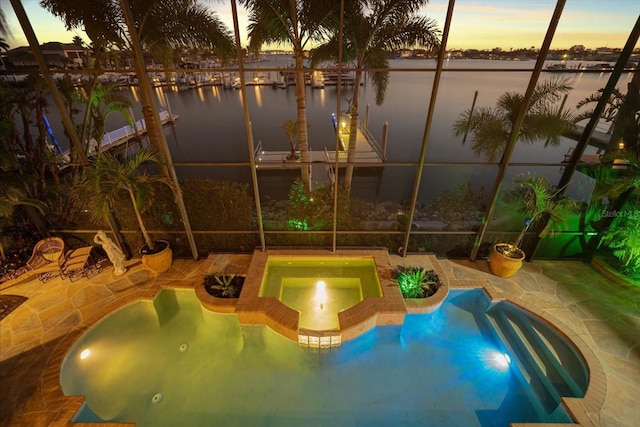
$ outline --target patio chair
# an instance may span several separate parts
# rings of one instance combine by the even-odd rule
[[[60,237],[49,237],[39,241],[35,246],[31,257],[27,262],[27,266],[31,273],[37,275],[38,279],[45,282],[59,275],[61,267],[65,260],[64,255],[65,243]]]
[[[65,256],[65,261],[61,268],[61,276],[64,278],[68,278],[72,281],[82,277],[88,278],[98,273],[102,270],[102,264],[105,259],[97,253],[95,245],[68,251]]]

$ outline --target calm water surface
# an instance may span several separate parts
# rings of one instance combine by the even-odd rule
[[[214,87],[173,91],[163,87],[156,90],[161,108],[166,109],[165,94],[173,113],[181,116],[176,125],[165,130],[175,162],[248,162],[248,149],[240,91]],[[452,135],[451,128],[456,118],[471,105],[475,90],[479,91],[476,107],[493,107],[497,98],[506,91],[524,92],[535,63],[528,61],[447,60],[444,70],[477,69],[518,69],[522,72],[454,71],[443,73],[438,92],[432,127],[428,137],[427,162],[483,162],[472,153],[470,141],[462,145],[462,139]],[[418,161],[435,71],[410,71],[418,69],[435,69],[435,60],[390,60],[390,66],[404,71],[392,72],[384,103],[380,106],[375,105],[375,94],[370,84],[363,87],[360,95],[361,118],[364,119],[365,105],[370,104],[369,130],[380,143],[384,121],[389,123],[387,157],[389,162],[409,162]],[[260,140],[265,150],[289,151],[289,140],[282,128],[283,121],[296,119],[296,106],[294,86],[284,90],[263,86],[249,86],[246,93],[255,144]],[[383,170],[359,172],[353,187],[365,198],[403,200],[410,196],[415,176],[414,168],[388,167]],[[318,89],[307,88],[307,109],[311,150],[334,150],[335,140],[330,114],[337,110],[337,87]],[[436,186],[453,188],[467,180],[490,187],[496,172],[496,167],[465,166],[428,168],[422,179]],[[606,85],[609,73],[543,73],[541,78],[570,77],[573,88],[564,107],[575,111],[576,103]],[[564,137],[561,146],[544,148],[544,144],[518,145],[511,162],[540,162],[559,163],[574,142]],[[230,179],[251,182],[247,168],[194,168],[178,167],[178,174]],[[286,176],[267,172],[259,176],[264,191],[290,181],[298,175],[292,172]],[[263,62],[246,65],[252,68],[288,67],[294,62],[289,56],[274,56]],[[343,88],[339,110],[346,110],[353,95],[351,88]],[[628,72],[621,77],[618,87],[625,91],[632,74]],[[559,167],[541,169],[553,180],[559,177]],[[135,103],[139,98],[137,88],[122,88]],[[125,124],[122,119],[113,115],[108,128],[115,128]],[[62,135],[58,119],[52,119],[56,134]],[[260,73],[268,78],[276,79],[276,71]],[[423,189],[420,196],[429,197],[429,189]],[[141,116],[140,107],[135,105],[134,114]],[[255,71],[247,71],[247,77],[252,77]],[[513,168],[512,175],[523,169]]]

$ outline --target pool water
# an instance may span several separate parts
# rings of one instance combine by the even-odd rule
[[[538,402],[513,363],[506,363],[505,347],[495,339],[484,313],[490,302],[481,290],[453,290],[439,311],[425,315],[408,315],[403,325],[378,327],[336,349],[323,351],[306,349],[263,326],[240,326],[235,314],[218,314],[202,309],[192,290],[163,290],[153,302],[136,302],[117,311],[93,327],[75,343],[63,362],[60,381],[65,395],[86,395],[86,402],[73,421],[135,422],[139,426],[398,426],[506,426],[515,422],[572,422],[562,406],[548,408]]]

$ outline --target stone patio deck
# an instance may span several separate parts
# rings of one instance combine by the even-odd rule
[[[168,272],[154,277],[136,260],[129,261],[127,274],[114,277],[111,266],[94,277],[73,282],[56,278],[44,284],[35,279],[2,283],[0,293],[24,296],[29,299],[0,321],[0,426],[65,426],[81,404],[82,398],[62,397],[58,377],[61,362],[68,349],[83,332],[113,310],[137,299],[154,297],[160,288],[166,286],[194,287],[206,273],[224,271],[247,272],[253,255],[216,254],[199,261],[177,259]],[[452,288],[484,287],[492,298],[515,301],[552,322],[564,333],[578,342],[592,370],[586,399],[571,399],[569,409],[582,425],[632,427],[640,426],[640,406],[637,401],[640,391],[640,288],[618,283],[589,265],[576,261],[539,261],[528,263],[513,277],[504,279],[491,275],[486,261],[474,262],[438,259],[424,255],[397,256],[389,255],[391,265],[421,265],[443,271]]]

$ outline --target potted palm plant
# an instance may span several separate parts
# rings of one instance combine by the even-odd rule
[[[577,210],[577,206],[574,201],[560,194],[560,190],[552,187],[546,177],[531,173],[517,175],[513,182],[517,187],[512,194],[512,198],[522,204],[519,211],[526,215],[525,225],[513,243],[496,243],[490,253],[489,262],[492,273],[501,277],[510,277],[519,270],[525,257],[525,253],[520,249],[520,245],[527,230],[532,226],[543,226],[538,236],[542,237],[550,233],[557,231],[566,224],[568,220]]]
[[[176,195],[180,190],[171,180],[161,175],[149,175],[143,167],[144,163],[159,164],[159,157],[156,151],[150,147],[146,147],[127,157],[121,154],[115,154],[108,152],[101,153],[90,161],[90,165],[84,169],[81,178],[74,188],[73,195],[76,202],[90,212],[91,220],[98,223],[105,221],[114,202],[117,198],[124,196],[130,200],[141,232],[145,242],[140,250],[143,264],[151,271],[156,274],[164,272],[170,268],[172,261],[172,252],[168,242],[163,240],[156,241],[152,240],[142,219],[142,215],[154,202],[154,184],[158,183],[167,184]]]

